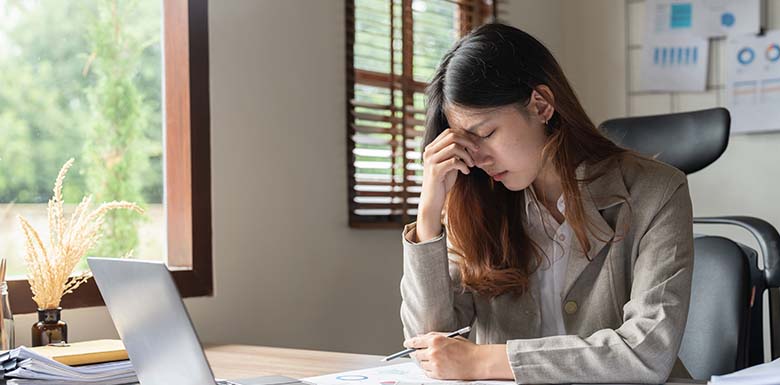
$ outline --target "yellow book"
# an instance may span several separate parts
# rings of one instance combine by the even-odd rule
[[[72,366],[108,362],[112,361],[127,360],[128,356],[127,352],[121,340],[107,339],[72,343],[62,346],[45,346],[30,348],[34,351],[39,354],[52,359],[63,364]]]

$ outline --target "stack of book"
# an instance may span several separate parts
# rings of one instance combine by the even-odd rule
[[[0,353],[0,364],[2,368],[0,375],[0,380],[5,380],[8,385],[66,385],[89,384],[114,385],[133,384],[138,382],[134,370],[120,341],[116,340],[100,340],[73,344],[65,346],[49,346],[37,348],[21,347]]]

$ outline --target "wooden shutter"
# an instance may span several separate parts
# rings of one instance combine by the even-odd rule
[[[496,8],[493,0],[346,0],[347,101],[348,197],[350,227],[399,227],[415,219],[421,189],[422,171],[420,152],[424,129],[424,90],[444,54],[458,38],[480,24],[495,19]]]

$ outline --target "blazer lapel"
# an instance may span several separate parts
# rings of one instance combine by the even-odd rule
[[[628,199],[629,195],[622,178],[619,164],[607,161],[603,161],[593,165],[579,165],[576,171],[577,178],[583,180],[586,176],[602,174],[594,180],[581,184],[581,197],[587,226],[586,233],[590,246],[586,257],[577,239],[572,240],[572,254],[568,260],[563,293],[565,298],[577,280],[593,259],[597,257],[608,243],[614,238],[615,231],[607,222],[602,215],[601,210],[623,203]]]

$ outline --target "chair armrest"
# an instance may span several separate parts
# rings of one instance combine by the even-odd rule
[[[764,259],[764,273],[766,280],[767,286],[775,288],[780,287],[780,234],[776,228],[765,220],[758,218],[746,216],[722,216],[718,217],[694,217],[693,222],[697,224],[720,224],[735,225],[744,228],[753,235],[756,239]]]

